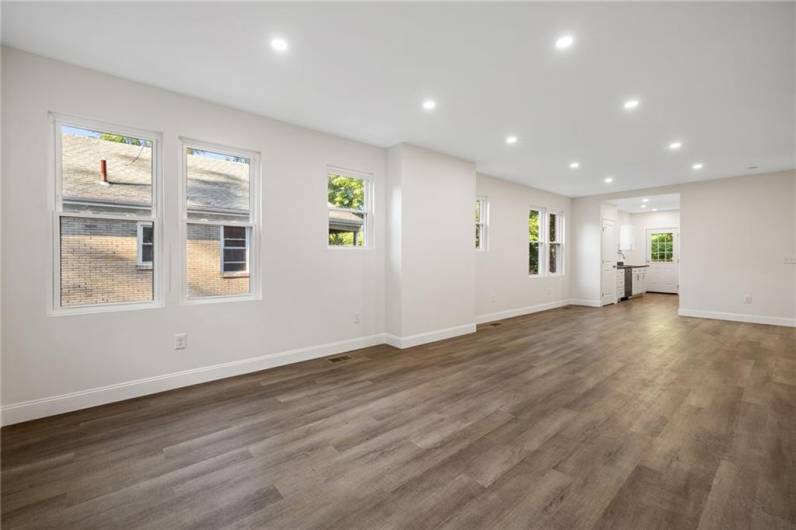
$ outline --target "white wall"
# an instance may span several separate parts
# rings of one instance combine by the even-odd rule
[[[681,221],[680,312],[685,315],[733,319],[785,325],[796,325],[796,266],[786,263],[786,259],[796,256],[796,171],[738,177],[644,190],[645,195],[664,193],[681,193]],[[627,192],[573,199],[574,236],[576,240],[573,259],[572,298],[599,299],[600,274],[599,221],[602,202],[608,199],[639,196],[639,189]],[[754,298],[752,304],[745,304],[742,299],[748,294]]]
[[[89,389],[144,379],[138,389],[152,391],[169,386],[162,376],[187,371],[173,380],[182,384],[257,368],[380,341],[385,328],[385,150],[265,118],[10,49],[2,49],[3,169],[2,223],[3,259],[2,282],[2,402],[7,423],[24,412],[12,406],[30,400],[46,399],[26,406],[45,413],[58,412],[65,403],[93,404],[100,394],[117,399],[135,392],[127,387],[86,394]],[[51,218],[47,208],[51,128],[48,110],[163,132],[166,212],[164,228],[173,235],[177,226],[177,137],[182,136],[258,151],[262,157],[263,248],[260,257],[264,274],[262,301],[181,306],[177,288],[169,290],[165,308],[75,316],[47,317]],[[375,184],[375,248],[364,250],[327,250],[326,164],[373,173]],[[246,364],[245,359],[340,341],[344,343]],[[176,352],[171,345],[176,332],[188,332],[189,350]],[[180,243],[172,237],[168,251],[176,256]],[[60,403],[46,398],[77,392]],[[171,269],[170,284],[178,285],[179,271]],[[203,369],[224,363],[234,363],[208,373]],[[352,323],[353,312],[361,313],[361,324]]]
[[[565,304],[569,298],[570,250],[569,228],[571,199],[563,196],[534,189],[478,173],[477,180],[477,195],[487,197],[489,205],[489,220],[486,251],[474,251],[476,259],[476,320],[482,322],[513,316]],[[532,277],[528,276],[528,211],[531,206],[563,211],[565,220],[565,255],[563,276]]]
[[[473,239],[473,204],[475,197],[475,165],[470,162],[406,144],[401,144],[389,149],[389,218],[400,226],[391,226],[388,261],[388,304],[390,315],[388,331],[399,345],[406,346],[416,342],[411,337],[432,333],[438,338],[474,331],[475,307],[473,289],[475,281]]]
[[[642,264],[646,263],[646,258],[647,230],[661,228],[680,228],[680,214],[679,210],[657,212],[637,213],[628,215],[628,224],[633,227],[633,249],[629,251],[625,251],[626,262],[629,264]]]

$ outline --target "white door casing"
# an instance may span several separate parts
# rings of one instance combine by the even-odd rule
[[[646,291],[677,294],[679,290],[679,264],[680,258],[679,254],[680,238],[679,228],[656,228],[646,230],[645,247],[646,262],[649,266],[646,281]],[[668,248],[668,239],[671,239],[671,249]],[[657,243],[652,238],[657,238]]]
[[[601,263],[601,305],[613,304],[617,302],[616,289],[616,275],[618,244],[615,223],[612,219],[603,219],[602,224]]]

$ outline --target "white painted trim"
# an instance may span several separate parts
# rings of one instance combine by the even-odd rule
[[[790,327],[796,327],[796,318],[779,317],[762,315],[742,314],[680,308],[677,314],[682,317],[689,317],[751,323]]]
[[[592,307],[596,307],[598,308],[603,306],[601,300],[576,299],[569,299],[568,301],[569,305],[583,306]]]
[[[386,333],[384,342],[389,345],[402,349],[410,348],[416,346],[472,333],[476,332],[476,323],[462,325],[418,334],[402,337]]]
[[[357,349],[383,344],[385,340],[384,334],[374,335],[270,354],[145,378],[7,405],[2,407],[2,415],[1,422],[3,426],[128,399],[258,371],[279,366],[337,354]]]
[[[560,300],[556,301],[540,304],[507,310],[476,316],[475,320],[477,324],[479,324],[496,321],[553,309],[569,305],[569,300]]]

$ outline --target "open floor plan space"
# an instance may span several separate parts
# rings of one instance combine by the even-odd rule
[[[677,317],[677,296],[651,294],[603,309],[570,306],[480,326],[477,333],[404,350],[379,346],[8,427],[2,437],[2,520],[4,528],[519,528],[701,528],[796,529],[796,329]]]

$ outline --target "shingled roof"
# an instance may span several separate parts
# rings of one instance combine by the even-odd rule
[[[152,191],[151,182],[152,152],[151,148],[103,140],[96,138],[64,134],[62,140],[63,164],[63,193],[65,201],[107,202],[140,205],[150,204]],[[189,179],[187,203],[189,209],[245,211],[249,209],[249,165],[245,163],[190,154],[187,158]],[[109,185],[101,184],[99,169],[100,159],[105,159]]]

